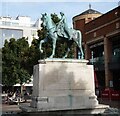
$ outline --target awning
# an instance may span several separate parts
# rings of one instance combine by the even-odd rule
[[[23,84],[23,86],[33,86],[33,84],[31,83],[29,84]],[[22,86],[20,84],[16,84],[13,86]]]

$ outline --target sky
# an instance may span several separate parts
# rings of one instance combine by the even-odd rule
[[[36,21],[39,17],[40,18],[42,13],[49,13],[47,14],[56,13],[60,18],[60,14],[59,14],[61,11],[64,12],[65,15],[67,19],[68,23],[69,26],[72,27],[72,18],[77,15],[80,14],[85,11],[89,9],[89,4],[91,4],[91,8],[100,12],[104,14],[105,13],[117,7],[120,0],[106,0],[106,2],[103,1],[105,0],[74,0],[74,3],[73,0],[69,0],[69,2],[66,0],[57,0],[57,2],[56,2],[53,0],[49,0],[49,3],[48,0],[41,1],[39,0],[34,0],[34,2],[29,0],[24,0],[24,2],[21,0],[18,1],[20,2],[16,2],[16,0],[5,0],[7,1],[2,0],[2,2],[0,2],[0,15],[3,16],[10,16],[14,18],[15,19],[18,15],[23,16],[30,16],[32,21]]]

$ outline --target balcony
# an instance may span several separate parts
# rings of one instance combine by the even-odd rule
[[[110,62],[108,64],[110,70],[116,70],[120,69],[120,54],[116,55],[113,55],[111,58]]]
[[[104,57],[103,56],[101,57],[97,57],[89,60],[89,64],[93,64],[94,66],[95,71],[104,71],[105,70],[104,65]]]

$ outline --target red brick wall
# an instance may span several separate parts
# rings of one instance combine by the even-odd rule
[[[120,6],[116,8],[111,11],[110,11],[107,13],[99,17],[94,20],[93,20],[85,25],[85,28],[86,32],[94,29],[100,26],[112,21],[118,18],[119,16],[120,18]]]
[[[120,12],[117,11],[120,11],[120,7],[118,7],[109,12],[94,20],[86,24],[85,25],[85,32],[86,36],[85,39],[86,41],[90,41],[95,38],[98,37],[106,35],[115,31],[118,29],[120,29],[120,18],[119,20],[120,14]],[[116,25],[117,24],[119,25],[117,28]],[[95,35],[97,36],[94,36]]]
[[[85,36],[84,33],[85,35],[84,29],[85,31],[85,19],[83,19],[75,21],[75,26],[74,24],[75,29],[80,30],[82,34],[82,40],[84,41]]]

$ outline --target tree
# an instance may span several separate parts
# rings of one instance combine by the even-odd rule
[[[32,43],[29,49],[28,59],[27,66],[28,67],[26,67],[30,75],[34,74],[33,73],[33,66],[37,64],[38,64],[38,59],[39,61],[41,54],[40,56],[39,44],[39,40],[35,39],[33,39]]]
[[[13,38],[11,38],[9,42],[6,39],[5,42],[4,47],[2,49],[2,64],[3,68],[2,73],[2,83],[7,86],[11,86],[17,83],[20,83],[21,85],[25,82],[30,81],[30,75],[27,69],[27,64],[28,60],[27,62],[29,51],[29,45],[26,38],[22,37],[24,38],[21,38],[17,40],[16,40]]]

